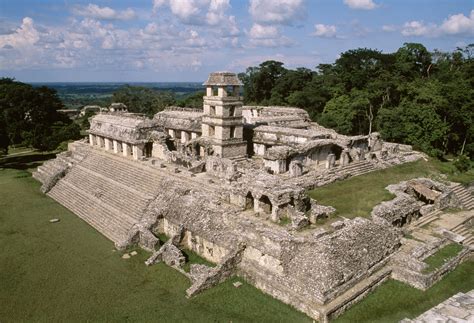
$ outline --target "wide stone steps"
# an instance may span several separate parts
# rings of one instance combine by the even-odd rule
[[[50,160],[47,161],[40,166],[39,166],[35,172],[33,172],[33,177],[38,180],[42,183],[44,183],[47,178],[49,178],[65,167],[72,160],[68,157],[63,156],[58,154],[57,158]]]
[[[474,248],[474,236],[466,226],[463,223],[458,225],[452,229],[450,230],[453,232],[464,237],[465,238],[462,242],[462,244],[468,246],[472,248]]]
[[[109,207],[93,196],[81,190],[64,180],[60,180],[51,190],[48,195],[70,210],[92,226],[109,239],[115,242],[119,242],[123,241],[134,222],[125,215]]]
[[[353,176],[356,176],[368,173],[374,170],[375,170],[375,168],[370,162],[366,161],[362,161],[358,162],[355,162],[346,166],[342,167],[342,171],[349,173]]]
[[[148,199],[138,192],[134,192],[116,183],[112,180],[107,180],[78,165],[72,168],[65,179],[70,183],[88,193],[96,197],[105,203],[115,207],[139,222],[142,215],[142,212],[148,203]]]
[[[154,176],[149,172],[142,171],[140,168],[128,165],[107,157],[95,154],[92,154],[85,159],[80,165],[106,177],[110,178],[119,183],[130,187],[138,191],[143,192],[148,195],[153,195],[157,189],[162,178],[158,176]]]
[[[459,199],[465,209],[469,210],[473,210],[474,208],[474,199],[473,195],[460,184],[455,184],[452,188],[454,192]]]
[[[415,221],[412,225],[414,227],[420,228],[438,219],[439,219],[439,217],[442,213],[442,211],[438,210],[436,210],[426,215],[421,217]]]

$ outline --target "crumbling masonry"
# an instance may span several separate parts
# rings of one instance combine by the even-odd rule
[[[239,80],[234,73],[220,72],[211,74],[205,83],[206,93],[203,110],[171,107],[155,115],[153,119],[124,111],[123,107],[112,112],[98,114],[92,118],[88,139],[70,144],[69,151],[38,168],[34,175],[43,185],[43,191],[83,219],[121,248],[136,244],[154,253],[148,264],[163,261],[189,276],[193,284],[186,294],[191,296],[237,274],[263,291],[317,319],[325,320],[341,312],[387,278],[391,272],[389,260],[400,246],[401,231],[392,224],[397,219],[376,213],[387,220],[376,221],[358,218],[337,223],[329,228],[316,225],[317,220],[331,213],[333,208],[319,205],[307,196],[306,191],[334,181],[417,159],[423,156],[408,146],[383,142],[376,133],[365,136],[343,136],[312,122],[304,110],[296,108],[242,106]],[[214,268],[194,264],[189,274],[181,270],[184,259],[179,248],[186,248],[217,264]],[[172,238],[164,245],[159,247],[158,232]]]

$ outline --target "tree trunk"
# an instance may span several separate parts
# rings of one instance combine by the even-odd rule
[[[467,133],[466,133],[463,143],[461,151],[460,155],[461,154],[462,156],[465,148],[465,146],[467,139]]]

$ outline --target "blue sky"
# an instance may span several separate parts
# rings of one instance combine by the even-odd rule
[[[474,42],[474,0],[145,0],[127,1],[121,0],[63,1],[41,0],[0,0],[0,76],[9,76],[25,82],[46,81],[112,81],[120,82],[158,81],[203,81],[209,72],[225,70],[239,72],[270,58],[281,61],[289,68],[304,66],[312,69],[320,63],[332,63],[342,51],[362,47],[394,52],[406,42],[421,42],[429,49],[448,51]]]

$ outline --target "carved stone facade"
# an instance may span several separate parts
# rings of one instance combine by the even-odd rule
[[[408,147],[384,143],[377,135],[363,136],[344,136],[310,121],[308,114],[303,109],[282,107],[243,107],[239,91],[240,82],[234,73],[220,72],[211,74],[206,82],[206,93],[203,110],[170,107],[156,114],[153,119],[123,111],[101,113],[92,118],[88,140],[72,143],[66,164],[51,161],[40,167],[35,176],[47,187],[48,195],[70,209],[114,242],[118,249],[137,244],[150,251],[160,248],[148,262],[164,261],[189,276],[194,285],[187,291],[190,296],[222,281],[231,275],[238,274],[265,292],[295,307],[316,319],[324,320],[342,311],[389,276],[388,260],[400,245],[400,232],[391,221],[356,218],[324,227],[316,224],[334,212],[333,208],[319,205],[306,194],[308,190],[339,180],[421,158],[421,154]],[[218,265],[214,268],[192,265],[190,274],[182,271],[184,258],[180,248],[185,248]],[[160,247],[157,234],[165,234],[173,239]],[[423,189],[412,187],[414,191],[423,194]]]

